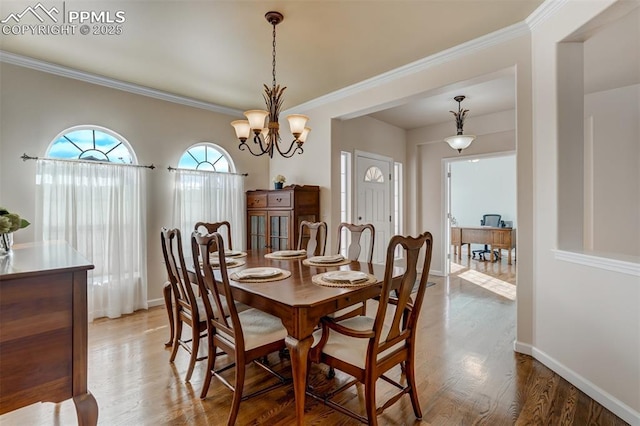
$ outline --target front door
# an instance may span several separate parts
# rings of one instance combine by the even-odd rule
[[[391,192],[392,188],[391,175],[393,160],[389,158],[359,151],[356,155],[356,175],[354,179],[356,186],[356,224],[372,223],[376,231],[373,263],[385,263],[386,249],[391,236],[392,223],[391,208]],[[366,240],[363,249],[363,253],[367,252],[369,242]]]

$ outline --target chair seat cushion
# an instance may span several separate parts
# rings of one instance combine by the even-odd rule
[[[329,330],[329,337],[322,351],[325,354],[346,362],[364,370],[366,362],[366,355],[369,339],[363,338],[356,338],[344,335],[333,330]],[[372,330],[375,319],[365,316],[358,316],[338,322],[341,325],[358,331]],[[377,359],[381,359],[387,355],[403,347],[404,341],[399,343],[379,354]],[[322,335],[322,329],[318,329],[313,334],[314,341],[313,346],[318,343]],[[382,334],[383,338],[389,333],[389,326],[383,325]]]
[[[261,346],[282,340],[287,336],[287,332],[279,318],[263,312],[256,309],[250,308],[239,313],[238,316],[241,324],[244,340],[245,350],[249,350]],[[235,340],[225,333],[220,331],[221,336],[231,341]]]

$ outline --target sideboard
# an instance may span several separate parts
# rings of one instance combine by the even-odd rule
[[[96,425],[98,416],[97,402],[87,388],[87,372],[88,364],[87,271],[95,267],[65,242],[46,242],[19,245],[15,247],[11,255],[0,258],[0,415],[37,402],[60,402],[73,397],[79,425]]]

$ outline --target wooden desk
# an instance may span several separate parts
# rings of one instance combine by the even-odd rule
[[[292,272],[291,277],[278,281],[262,283],[249,283],[230,281],[231,286],[236,300],[280,318],[288,333],[285,343],[290,352],[293,378],[297,424],[304,425],[304,412],[308,353],[313,341],[312,333],[322,317],[329,314],[379,295],[381,291],[385,266],[368,264],[363,262],[352,262],[347,265],[336,267],[319,267],[302,265],[302,259],[288,260],[265,259],[264,254],[270,251],[258,250],[248,252],[245,265],[240,268],[229,269],[229,274],[246,268],[268,266],[281,268]],[[312,283],[312,276],[330,270],[352,270],[363,271],[374,275],[380,279],[378,283],[358,288],[344,288],[324,287]],[[393,273],[393,277],[400,277],[404,272],[403,268],[395,267]],[[189,258],[187,268],[193,269]]]
[[[494,261],[494,256],[493,249],[504,249],[508,250],[508,264],[512,265],[512,250],[516,245],[516,230],[513,228],[506,228],[481,226],[479,227],[451,227],[451,243],[454,247],[454,255],[461,255],[461,248],[463,244],[468,244],[468,256],[471,257],[471,244],[485,244],[489,246],[491,251],[491,260]]]
[[[16,247],[12,255],[0,259],[0,415],[39,401],[60,402],[73,397],[79,425],[97,425],[98,405],[87,388],[87,270],[95,267],[66,243],[53,242],[25,244]]]

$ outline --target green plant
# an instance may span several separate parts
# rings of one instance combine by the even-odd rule
[[[14,232],[18,230],[26,227],[31,224],[27,220],[22,218],[16,213],[11,213],[6,209],[4,207],[0,207],[0,234],[9,233]]]

